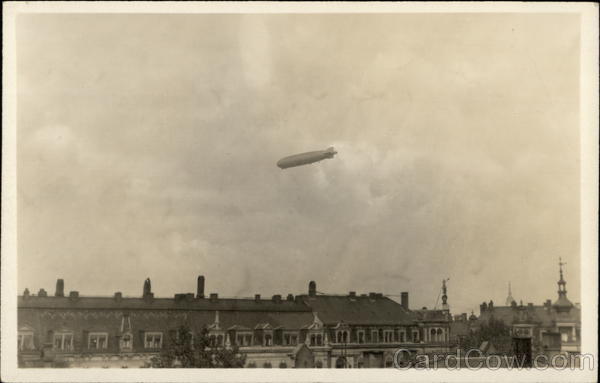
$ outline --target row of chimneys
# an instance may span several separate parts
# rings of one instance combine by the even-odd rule
[[[201,274],[197,279],[197,287],[196,298],[202,299],[205,298],[204,290],[205,284],[205,278]],[[144,281],[143,298],[152,298],[153,294],[151,291],[151,283],[149,277]],[[175,294],[174,298],[176,302],[185,301],[192,301],[195,295],[191,293],[184,293],[182,294]],[[64,297],[64,279],[58,279],[56,284],[55,297]],[[408,292],[401,292],[401,304],[407,311],[409,308],[409,303]],[[309,281],[308,293],[309,297],[315,297],[317,293],[315,281]],[[371,292],[367,296],[372,299],[382,298],[384,294]],[[272,301],[278,303],[282,302],[282,296],[278,294],[272,296]],[[208,298],[212,301],[218,300],[218,293],[211,293]],[[68,297],[76,299],[79,295],[78,291],[71,291]],[[116,292],[114,295],[115,300],[120,301],[122,298],[122,292]],[[44,297],[48,295],[44,289],[40,289],[37,296]],[[348,296],[352,299],[357,297],[356,291],[350,291]],[[294,296],[288,293],[286,301],[294,301]],[[260,294],[256,294],[254,298],[256,302],[260,302],[261,298]],[[25,288],[24,297],[29,297],[29,290]],[[366,297],[368,294],[361,294],[362,297]],[[489,306],[492,307],[492,301]]]
[[[480,306],[480,313],[482,313],[488,311],[493,311],[494,307],[493,301],[488,302],[490,303],[483,302]],[[544,302],[543,307],[547,308],[551,308],[552,304],[550,299],[548,299]],[[523,302],[521,301],[519,306],[518,307],[516,301],[513,300],[510,306],[514,308],[519,307],[523,307]],[[527,306],[530,309],[534,307],[534,303],[528,303]]]
[[[56,286],[56,288],[54,296],[59,297],[63,297],[65,296],[64,291],[64,280],[62,279],[57,279]],[[79,292],[77,291],[71,291],[69,294],[69,298],[73,299],[77,299],[79,296]],[[38,292],[38,296],[43,297],[47,297],[48,295],[45,289],[41,288]],[[26,299],[27,298],[31,295],[28,288],[27,287],[24,291],[23,295]]]

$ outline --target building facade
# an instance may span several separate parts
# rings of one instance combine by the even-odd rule
[[[495,306],[492,300],[488,303],[484,302],[480,305],[480,313],[479,318],[472,314],[468,319],[465,314],[457,316],[452,325],[453,338],[452,343],[460,344],[461,338],[478,329],[484,324],[488,323],[492,320],[499,320],[509,327],[515,352],[524,352],[530,355],[544,354],[550,357],[557,354],[579,354],[581,350],[581,314],[580,307],[567,299],[566,282],[563,275],[563,263],[559,261],[558,297],[554,302],[549,299],[541,305],[517,303],[513,298],[510,286],[505,306]]]
[[[284,299],[278,294],[266,300],[257,295],[253,298],[221,298],[216,294],[204,295],[204,276],[199,276],[196,293],[177,294],[172,298],[155,298],[152,292],[150,279],[145,280],[142,297],[128,298],[117,292],[111,297],[82,297],[76,290],[64,295],[64,281],[58,280],[54,296],[50,296],[42,289],[35,296],[27,290],[18,299],[18,341],[20,365],[24,367],[143,367],[164,348],[169,347],[172,337],[180,326],[185,325],[196,335],[206,328],[214,344],[227,348],[236,345],[246,357],[245,367],[270,368],[375,368],[392,367],[394,352],[399,348],[409,349],[413,354],[446,349],[449,336],[449,315],[428,310],[411,311],[408,306],[408,293],[402,293],[401,304],[379,293],[336,295],[317,294],[315,282],[310,282],[308,293],[295,296],[289,295]]]

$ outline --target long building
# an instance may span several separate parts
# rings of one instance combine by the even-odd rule
[[[150,279],[145,280],[142,296],[136,298],[124,297],[118,292],[111,297],[84,297],[74,290],[65,296],[63,280],[58,280],[54,296],[49,296],[43,288],[35,295],[26,290],[18,299],[18,341],[20,365],[24,367],[142,367],[170,343],[174,331],[182,325],[188,326],[194,335],[206,328],[214,342],[224,347],[239,346],[240,352],[246,355],[246,367],[271,368],[380,368],[393,366],[393,358],[395,350],[402,348],[418,353],[446,350],[448,346],[450,317],[448,310],[410,310],[408,304],[408,292],[403,292],[399,303],[379,293],[336,295],[317,294],[316,282],[310,281],[308,293],[284,298],[277,294],[267,300],[258,295],[253,298],[221,298],[216,294],[204,295],[204,276],[198,276],[196,293],[177,294],[172,298],[155,298],[151,290]]]

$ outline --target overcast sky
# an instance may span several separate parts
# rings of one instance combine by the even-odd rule
[[[308,280],[316,280],[318,291],[329,293],[410,291],[411,307],[434,307],[443,278],[449,278],[449,302],[454,313],[476,310],[483,300],[503,304],[511,280],[514,299],[541,304],[546,298],[556,299],[559,257],[568,262],[565,271],[569,299],[579,302],[579,18],[575,15],[546,14],[260,15],[65,15],[20,15],[17,22],[18,150],[18,285],[35,293],[42,287],[53,295],[56,278],[65,278],[65,291],[78,290],[83,295],[142,295],[143,280],[149,276],[156,297],[195,291],[195,276],[206,275],[207,293],[236,296],[306,293]],[[283,170],[274,165],[282,156],[335,146],[338,156],[313,165]]]

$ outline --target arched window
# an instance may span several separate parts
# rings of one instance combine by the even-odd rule
[[[436,331],[433,327],[430,331],[430,339],[432,342],[436,342],[437,341],[436,332]]]
[[[440,342],[444,341],[444,339],[443,330],[439,328],[437,330],[437,341]]]

